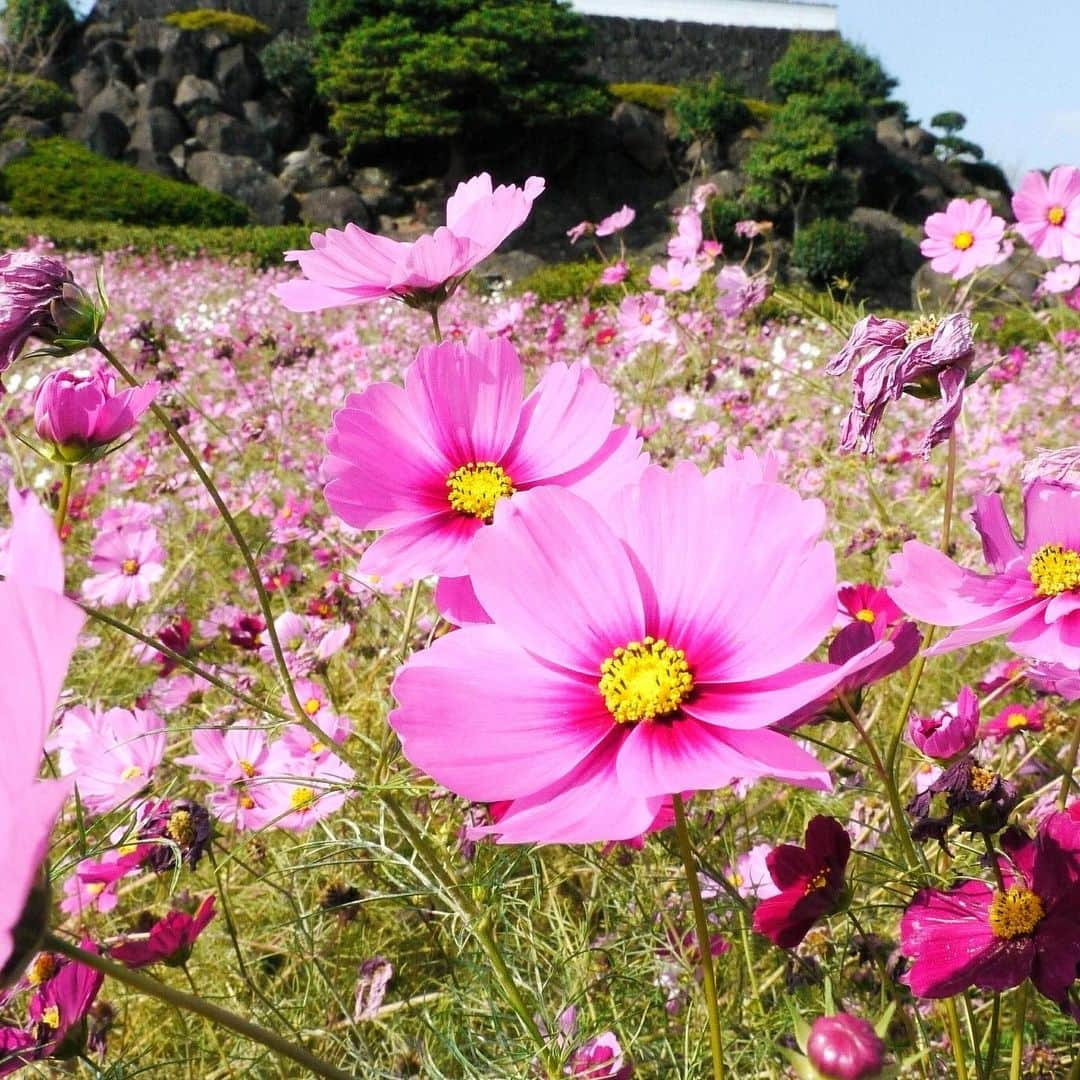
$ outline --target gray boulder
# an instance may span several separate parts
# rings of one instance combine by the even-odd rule
[[[908,225],[893,215],[883,210],[859,206],[851,215],[851,221],[861,227],[868,237],[871,256],[866,259],[858,275],[858,286],[860,291],[869,293],[891,307],[903,308],[909,305],[912,277],[924,261],[919,249],[917,240],[921,231],[917,227]]]
[[[377,215],[400,216],[408,213],[412,206],[412,201],[407,194],[398,187],[393,176],[386,170],[375,166],[360,168],[350,179],[350,185],[374,211]]]
[[[891,150],[895,150],[905,147],[905,128],[900,116],[886,116],[877,122],[875,134],[877,141]]]
[[[374,218],[361,196],[349,186],[338,186],[314,190],[299,196],[301,222],[312,226],[326,228],[342,228],[350,222],[370,231]]]
[[[658,172],[667,161],[667,141],[662,118],[649,110],[629,102],[621,102],[616,108],[612,117],[622,148],[626,155],[648,172]]]
[[[310,192],[318,189],[335,187],[341,182],[341,171],[335,159],[310,146],[306,149],[295,151],[286,155],[279,179],[286,191],[297,193]]]
[[[26,138],[16,137],[0,142],[0,171],[13,162],[29,155],[31,151],[30,141]]]
[[[87,55],[88,64],[98,68],[103,74],[106,80],[115,79],[131,86],[137,81],[136,70],[131,49],[121,40],[107,39],[100,42],[91,49]]]
[[[128,128],[120,118],[109,112],[87,112],[78,115],[74,123],[67,132],[68,137],[82,143],[94,152],[109,158],[119,158],[128,144],[129,140]]]
[[[296,212],[295,202],[277,179],[252,158],[232,156],[216,151],[202,150],[193,153],[187,163],[187,173],[190,179],[208,189],[231,196],[248,207],[254,220],[259,224],[277,225],[293,219]]]
[[[932,153],[937,143],[937,139],[932,133],[917,125],[913,125],[904,129],[903,137],[905,145],[920,155],[928,155]]]
[[[265,166],[272,166],[274,157],[272,149],[267,140],[245,121],[224,113],[214,113],[200,118],[195,125],[195,136],[207,150],[253,158]]]
[[[142,147],[129,146],[124,155],[124,160],[143,171],[150,172],[171,179],[180,180],[184,179],[184,175],[168,153],[158,152]]]
[[[244,101],[242,108],[243,116],[250,125],[271,144],[275,151],[281,152],[294,143],[297,135],[297,120],[290,105],[283,95],[270,91],[259,99]]]
[[[207,77],[212,71],[212,55],[200,39],[200,35],[183,31],[172,25],[158,20],[142,19],[135,24],[132,35],[134,60],[140,75],[145,79],[156,76],[176,84],[188,73],[197,77]]]
[[[108,80],[102,68],[94,64],[87,64],[72,75],[70,82],[73,95],[80,110],[85,110],[96,95],[103,90]]]
[[[151,107],[139,113],[132,129],[130,146],[133,150],[149,152],[155,154],[166,154],[176,145],[183,142],[187,134],[187,127],[177,113],[169,107]]]
[[[193,126],[200,117],[210,115],[220,111],[221,103],[220,93],[214,83],[189,73],[179,80],[173,102],[174,106],[185,118]]]
[[[140,109],[144,111],[155,107],[171,107],[175,96],[175,86],[169,81],[160,77],[155,77],[138,84],[135,88],[135,95]]]
[[[89,114],[110,113],[117,117],[127,126],[134,122],[138,106],[135,93],[123,83],[111,78],[86,106],[85,112]]]
[[[226,110],[238,114],[242,113],[244,102],[254,97],[261,81],[261,71],[256,56],[243,44],[236,44],[222,50],[216,55],[214,63],[214,80],[220,91],[223,104]]]

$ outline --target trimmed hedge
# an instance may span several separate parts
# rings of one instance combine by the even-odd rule
[[[3,172],[8,203],[15,214],[30,217],[55,217],[76,220],[112,221],[144,225],[233,226],[248,223],[249,211],[236,200],[194,185],[168,179],[99,156],[75,141],[57,137],[32,142],[30,154],[11,163]]]
[[[666,112],[678,92],[678,87],[672,85],[640,82],[610,84],[608,89],[616,99],[640,106],[658,112]]]
[[[75,110],[75,98],[53,81],[21,73],[14,73],[6,76],[0,88],[0,114],[8,116],[16,113],[46,121],[58,119],[63,112]]]
[[[822,218],[812,222],[801,229],[795,239],[791,259],[793,265],[804,271],[812,283],[824,285],[838,278],[849,278],[858,272],[866,255],[867,234],[855,223],[828,218]]]
[[[251,16],[212,9],[197,9],[188,11],[168,13],[165,17],[165,21],[185,31],[217,31],[241,40],[245,40],[270,35],[269,27]]]
[[[282,265],[285,250],[309,247],[310,227],[301,225],[210,228],[175,227],[153,228],[104,222],[78,222],[55,218],[14,217],[0,217],[0,250],[15,250],[25,247],[29,238],[43,237],[53,242],[59,250],[98,253],[126,251],[142,255],[154,254],[184,258],[200,255],[240,261],[259,267]]]

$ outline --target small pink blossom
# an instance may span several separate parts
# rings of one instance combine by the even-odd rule
[[[1080,169],[1064,165],[1054,168],[1047,179],[1041,171],[1033,170],[1026,174],[1012,199],[1012,207],[1017,219],[1016,229],[1041,258],[1063,258],[1069,262],[1080,261]],[[1066,291],[1061,288],[1047,291]]]
[[[999,259],[1005,227],[1005,220],[994,215],[989,203],[983,198],[968,200],[957,198],[950,202],[945,211],[932,214],[927,218],[924,226],[926,235],[920,246],[921,253],[931,260],[931,268],[938,273],[949,274],[956,280],[965,278],[979,268],[995,264]]]
[[[1044,274],[1039,287],[1044,293],[1053,294],[1066,293],[1076,288],[1080,281],[1080,263],[1059,263]]]
[[[723,268],[716,277],[717,309],[728,319],[738,318],[765,301],[769,292],[769,284],[763,275],[749,276],[741,266],[731,265]]]
[[[612,264],[605,267],[601,273],[600,278],[600,283],[606,285],[616,285],[621,283],[625,280],[629,273],[629,266],[624,260],[620,260]]]
[[[636,211],[625,204],[620,210],[614,212],[601,220],[596,226],[595,233],[597,237],[609,236],[626,228],[635,221]]]
[[[650,269],[649,283],[652,288],[666,292],[688,292],[696,286],[701,277],[701,269],[693,262],[671,257],[665,267],[657,264]]]
[[[682,209],[678,214],[677,231],[667,244],[667,253],[673,261],[689,262],[695,260],[701,248],[703,240],[702,218],[697,210],[690,206]]]
[[[979,733],[980,711],[978,698],[969,687],[962,687],[955,705],[943,708],[928,716],[912,715],[908,723],[908,740],[922,753],[940,761],[948,761],[973,749]]]
[[[100,534],[95,540],[90,565],[93,575],[82,583],[82,594],[87,600],[100,602],[107,606],[122,604],[133,607],[150,599],[152,586],[164,575],[165,552],[159,543],[156,529],[150,527]]]

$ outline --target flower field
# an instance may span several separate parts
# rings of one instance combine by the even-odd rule
[[[336,232],[269,272],[207,259],[69,258],[40,246],[4,266],[3,476],[12,513],[0,549],[4,707],[11,760],[0,769],[7,840],[0,1072],[118,1077],[833,1077],[1080,1077],[1080,806],[1073,783],[1080,719],[1080,435],[1076,398],[1080,174],[1025,180],[1007,224],[980,199],[931,217],[923,252],[957,283],[946,308],[869,316],[841,298],[769,288],[767,224],[741,222],[748,258],[731,259],[702,233],[699,204],[678,215],[662,262],[632,268],[617,242],[631,208],[570,231],[604,244],[603,290],[552,304],[516,289],[484,288],[472,270],[524,221],[544,182],[494,190],[477,177],[450,200],[446,227],[412,245]],[[981,287],[982,274],[1024,243],[1055,262],[1034,301]]]

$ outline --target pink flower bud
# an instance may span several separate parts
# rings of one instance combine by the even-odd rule
[[[51,308],[54,303],[63,299],[65,285],[73,285],[73,278],[67,267],[60,260],[27,252],[8,252],[0,256],[0,372],[7,368],[17,357],[30,337],[35,336],[48,340],[55,336],[57,329]]]
[[[871,1025],[865,1020],[847,1013],[839,1013],[832,1016],[820,1017],[813,1023],[807,1045],[808,1058],[821,1076],[833,1080],[871,1080],[881,1075],[884,1067],[885,1046]]]
[[[82,461],[133,429],[139,418],[151,404],[159,389],[157,382],[117,392],[115,378],[110,372],[100,369],[89,375],[80,375],[64,370],[51,373],[38,386],[34,394],[35,430],[40,438],[54,447],[61,459],[69,463]]]
[[[954,706],[941,709],[929,716],[912,715],[908,724],[908,739],[917,749],[928,756],[944,762],[970,750],[976,742],[980,718],[979,702],[975,694],[969,687],[963,687]]]

